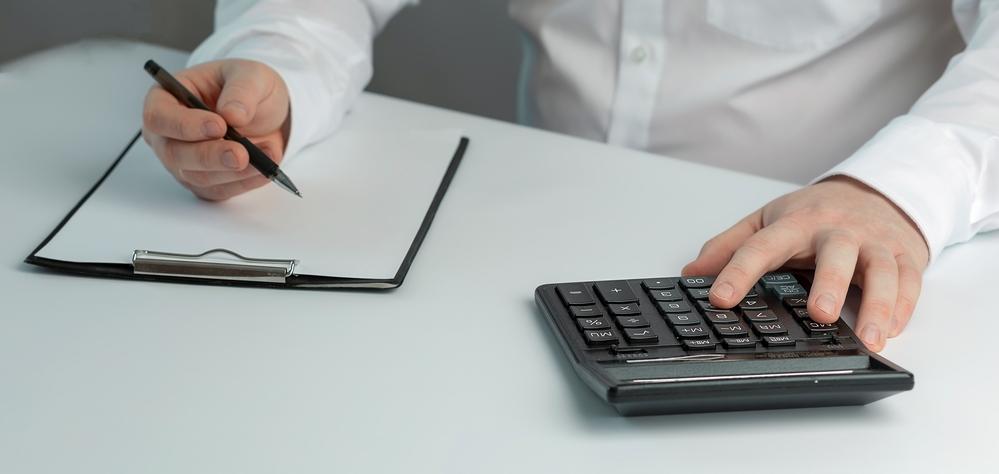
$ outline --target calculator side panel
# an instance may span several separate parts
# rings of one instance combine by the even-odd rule
[[[592,390],[606,402],[610,403],[609,393],[613,386],[613,382],[593,364],[585,363],[585,343],[576,328],[570,324],[571,320],[567,312],[562,306],[553,284],[539,286],[536,290],[535,297],[537,305],[542,311],[547,322],[564,353],[568,357],[575,372],[584,382]]]
[[[610,391],[609,400],[621,414],[630,416],[685,413],[837,406],[864,405],[912,388],[914,383],[912,374],[893,366],[883,364],[880,357],[872,357],[870,368],[842,375],[800,376],[775,379],[752,379],[725,381],[689,382],[673,385],[640,385],[621,381]]]

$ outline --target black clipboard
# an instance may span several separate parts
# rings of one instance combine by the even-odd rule
[[[57,271],[80,275],[126,279],[232,286],[311,289],[334,289],[343,288],[366,289],[393,289],[402,284],[428,232],[439,207],[469,144],[469,138],[462,136],[412,242],[394,276],[386,279],[350,278],[331,276],[300,275],[295,273],[296,260],[261,259],[245,256],[225,248],[211,249],[199,254],[181,254],[148,250],[134,250],[132,264],[66,261],[38,256],[39,252],[49,243],[108,178],[141,136],[141,131],[133,137],[107,170],[51,232],[25,259],[26,263]]]

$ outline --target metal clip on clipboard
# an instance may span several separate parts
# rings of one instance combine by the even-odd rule
[[[186,254],[150,251],[146,250],[135,250],[132,257],[133,270],[135,274],[192,278],[215,279],[283,283],[292,275],[299,260],[264,259],[248,258],[227,249],[217,248],[198,254]]]

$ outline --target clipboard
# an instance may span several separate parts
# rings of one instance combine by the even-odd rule
[[[431,160],[435,166],[443,167],[443,174],[435,175],[433,170],[423,173],[423,177],[438,176],[438,182],[420,184],[422,197],[430,197],[423,202],[420,216],[406,216],[412,228],[401,229],[399,233],[414,232],[394,273],[385,276],[316,274],[302,268],[309,257],[289,254],[279,257],[249,254],[222,242],[203,249],[181,252],[174,249],[143,247],[139,238],[134,248],[116,250],[114,261],[102,261],[84,256],[77,258],[47,255],[48,249],[68,227],[80,228],[85,225],[74,220],[87,218],[86,210],[95,195],[107,201],[105,185],[114,178],[116,169],[123,167],[149,166],[145,163],[123,162],[131,155],[142,152],[139,148],[146,146],[137,133],[107,170],[43,241],[25,259],[26,263],[61,272],[88,276],[215,285],[313,289],[357,288],[362,289],[392,289],[402,284],[428,232],[439,207],[469,144],[469,139],[451,130],[454,141],[448,152],[450,156]],[[178,195],[190,200],[197,200],[177,183],[169,182],[170,191],[176,200]],[[186,202],[182,205],[201,211],[212,204]],[[307,165],[297,168],[287,167],[289,173],[309,171]],[[354,139],[364,149],[365,140],[372,142],[375,138]],[[436,150],[444,150],[440,138],[436,137]],[[153,163],[161,174],[166,173],[158,163]],[[302,229],[293,229],[288,231],[301,233]],[[412,211],[417,204],[407,204]],[[413,196],[399,196],[398,199],[409,198]],[[379,141],[384,144],[384,133]],[[395,246],[392,251],[403,251]],[[247,194],[261,193],[257,190]],[[312,153],[323,153],[321,149]]]

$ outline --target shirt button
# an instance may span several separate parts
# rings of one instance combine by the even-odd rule
[[[647,48],[644,46],[637,46],[630,51],[629,56],[632,61],[636,63],[642,63],[648,58],[649,54]]]

